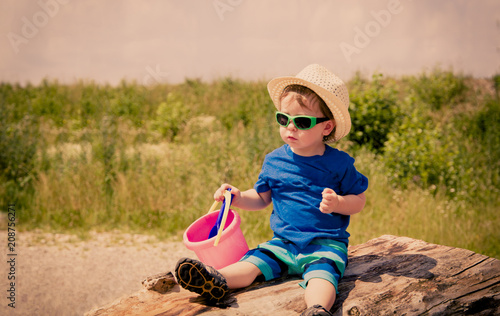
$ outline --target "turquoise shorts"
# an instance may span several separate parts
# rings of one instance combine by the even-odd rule
[[[347,247],[344,243],[330,239],[315,239],[305,248],[301,249],[291,242],[277,238],[261,244],[255,249],[250,250],[240,261],[249,262],[257,266],[261,271],[264,276],[266,281],[289,275],[301,275],[304,280],[300,285],[305,288],[309,279],[318,278],[324,279],[332,283],[338,292],[338,282],[343,275],[347,264]]]

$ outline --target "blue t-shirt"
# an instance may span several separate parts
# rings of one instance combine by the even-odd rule
[[[360,194],[368,188],[368,179],[354,168],[354,159],[344,152],[327,146],[323,155],[319,156],[306,157],[294,154],[287,144],[266,155],[260,175],[254,187],[259,194],[271,190],[272,195],[273,209],[270,220],[271,227],[276,237],[289,240],[301,248],[305,247],[315,238],[331,238],[348,244],[349,234],[346,230],[349,224],[350,216],[336,213],[324,214],[318,209],[322,199],[322,193],[325,188],[333,189],[338,195]]]

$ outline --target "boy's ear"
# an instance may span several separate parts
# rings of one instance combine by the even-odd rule
[[[330,134],[333,130],[335,128],[336,124],[334,120],[328,120],[330,121],[326,121],[324,125],[323,135],[326,136],[330,135]]]

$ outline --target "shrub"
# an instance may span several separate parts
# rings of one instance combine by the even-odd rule
[[[93,121],[101,119],[105,112],[110,111],[107,109],[108,103],[107,105],[108,98],[107,91],[112,90],[109,88],[105,89],[96,85],[93,83],[89,84],[79,83],[75,90],[78,89],[80,93],[74,101],[75,105],[78,109],[75,118],[80,120],[80,125],[84,127],[89,125]]]
[[[180,95],[173,93],[169,93],[166,102],[161,102],[157,110],[157,118],[154,125],[157,130],[164,136],[171,140],[173,140],[178,133],[188,120],[189,110],[186,106],[182,99]]]
[[[493,76],[493,83],[495,90],[497,99],[499,97],[500,87],[500,74],[496,74],[498,75]]]
[[[126,116],[133,117],[139,115],[141,105],[138,101],[138,94],[133,87],[129,87],[126,83],[122,83],[122,87],[118,88],[114,96],[110,101],[110,106],[112,113],[116,116]]]
[[[431,106],[432,110],[437,110],[441,109],[443,105],[452,105],[457,103],[463,101],[467,89],[464,77],[459,75],[457,76],[450,71],[444,71],[438,68],[437,68],[429,74],[424,73],[418,78],[411,80],[411,87],[421,101]]]
[[[7,124],[7,122],[16,122],[20,120],[28,114],[28,109],[31,104],[30,99],[34,98],[34,90],[29,84],[24,88],[18,84],[14,85],[7,83],[0,83],[0,103],[2,118],[2,124]],[[9,115],[8,119],[5,115]]]
[[[462,164],[463,169],[467,171],[467,176],[463,180],[463,186],[470,194],[474,198],[494,199],[499,196],[500,188],[500,100],[491,98],[485,102],[483,109],[471,114],[467,113],[458,116],[455,120],[455,126],[462,131],[463,135],[460,139]]]
[[[32,184],[36,176],[34,169],[35,158],[38,142],[38,133],[37,122],[32,116],[27,116],[22,120],[16,124],[9,124],[7,121],[8,115],[4,108],[0,108],[0,183],[3,193],[0,202],[2,209],[6,209],[4,206],[8,203],[25,203],[23,196],[30,193]]]
[[[37,91],[30,101],[32,106],[33,114],[37,116],[44,116],[50,119],[59,127],[64,125],[64,121],[67,116],[67,106],[69,102],[67,92],[67,87],[60,85],[56,82],[50,82],[47,80],[43,80],[41,86],[33,90]]]
[[[439,126],[435,126],[433,122],[416,109],[412,115],[404,118],[402,123],[397,131],[390,134],[387,142],[383,159],[389,171],[389,177],[392,182],[403,188],[407,188],[410,183],[414,183],[425,189],[446,186],[448,189],[448,193],[455,194],[460,175],[460,168],[456,167],[458,156],[458,149],[455,143],[452,136],[445,133],[445,129]]]
[[[378,152],[382,151],[389,133],[394,127],[399,116],[399,110],[397,104],[397,94],[395,89],[390,86],[385,86],[382,82],[382,75],[374,74],[371,83],[364,81],[357,76],[353,81],[354,86],[350,90],[350,112],[353,129],[349,135],[350,140],[359,145],[367,146]]]

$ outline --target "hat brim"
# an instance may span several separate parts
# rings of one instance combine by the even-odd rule
[[[276,108],[279,110],[280,102],[280,96],[285,88],[290,85],[302,85],[312,90],[321,98],[322,98],[332,113],[334,117],[336,125],[335,135],[326,142],[329,143],[337,141],[346,136],[349,132],[351,128],[351,118],[347,108],[338,97],[329,91],[317,85],[302,79],[290,76],[286,77],[280,77],[272,79],[267,86],[270,96]]]

